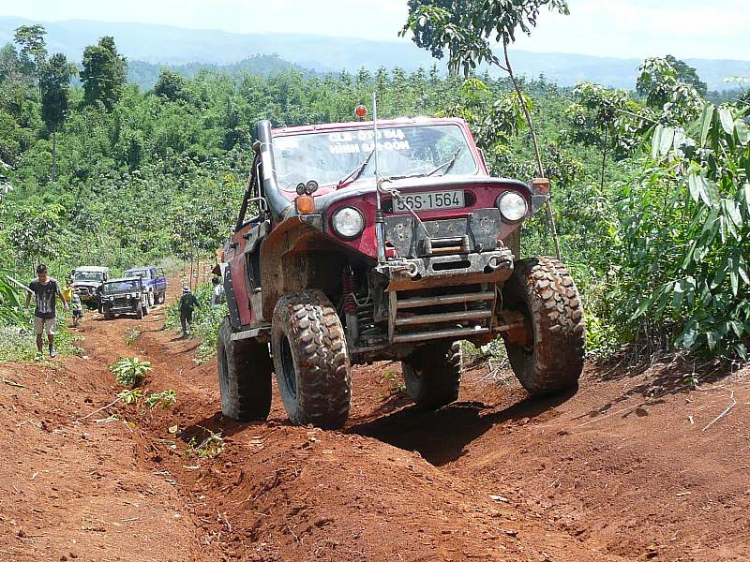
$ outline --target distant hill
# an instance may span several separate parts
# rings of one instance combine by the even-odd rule
[[[74,60],[80,60],[84,47],[95,42],[101,35],[113,35],[121,51],[131,60],[160,65],[188,64],[186,71],[195,63],[210,65],[230,65],[247,60],[254,61],[248,68],[258,68],[259,73],[270,71],[265,62],[280,69],[287,64],[322,72],[346,70],[353,72],[362,67],[373,70],[381,66],[388,68],[399,66],[410,71],[422,67],[432,66],[435,62],[426,51],[420,50],[408,40],[380,41],[288,34],[240,34],[214,30],[192,30],[162,25],[71,20],[62,22],[42,22],[48,30],[49,51],[64,53]],[[633,88],[641,60],[608,58],[557,53],[548,54],[514,50],[512,56],[518,72],[534,78],[541,74],[563,86],[570,86],[582,80],[588,80],[614,87]],[[750,61],[687,59],[687,63],[695,67],[710,89],[721,90],[732,88],[723,80],[729,76],[750,76]],[[0,17],[0,45],[13,39],[13,30],[20,25],[38,23],[15,17]],[[132,67],[137,70],[135,81],[147,83],[145,67],[133,62]],[[270,59],[258,60],[256,55],[278,55]],[[668,54],[654,52],[655,56]]]
[[[255,55],[239,62],[223,65],[212,63],[200,63],[196,62],[181,64],[160,64],[134,60],[128,60],[128,81],[137,84],[143,89],[147,90],[153,88],[163,67],[178,72],[184,76],[191,77],[202,71],[221,72],[232,74],[243,72],[254,75],[267,76],[291,70],[296,70],[308,74],[314,73],[300,66],[283,60],[277,55]]]

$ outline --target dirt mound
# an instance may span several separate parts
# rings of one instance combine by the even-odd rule
[[[6,444],[6,461],[0,465],[0,560],[264,560],[413,560],[604,561],[643,560],[748,561],[750,474],[748,470],[750,379],[745,371],[690,392],[675,382],[681,379],[680,368],[659,368],[631,377],[620,371],[587,371],[579,393],[543,400],[530,398],[517,384],[499,384],[482,369],[466,373],[460,402],[437,412],[420,411],[400,392],[398,363],[359,368],[354,375],[354,402],[350,422],[341,433],[289,426],[277,397],[266,424],[237,424],[221,416],[214,364],[196,366],[192,359],[196,344],[163,330],[163,308],[141,321],[123,319],[108,323],[91,316],[81,329],[88,358],[37,366],[0,365],[0,433]],[[154,364],[143,391],[177,390],[178,403],[173,409],[148,412],[142,407],[119,404],[78,421],[113,400],[118,391],[106,366],[119,357],[136,355]],[[213,434],[221,434],[225,451],[215,458],[197,458],[187,448]],[[124,342],[127,330],[141,332],[133,344]],[[733,400],[737,405],[719,418]]]

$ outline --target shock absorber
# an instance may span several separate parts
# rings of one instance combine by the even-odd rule
[[[346,321],[347,334],[352,345],[356,345],[359,339],[359,322],[355,294],[358,288],[356,276],[351,265],[347,265],[342,274],[342,282],[344,298],[343,304]]]

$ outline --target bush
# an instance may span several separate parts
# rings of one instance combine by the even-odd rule
[[[137,357],[131,358],[122,358],[115,363],[109,366],[109,370],[114,373],[116,381],[123,386],[131,388],[138,386],[143,380],[148,372],[152,371],[151,363],[147,361],[142,361]]]

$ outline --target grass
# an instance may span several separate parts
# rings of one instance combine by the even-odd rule
[[[0,363],[33,361],[36,353],[35,335],[31,323],[19,326],[0,326]],[[58,321],[55,339],[55,346],[60,358],[75,355],[79,356],[83,355],[83,349],[76,344],[83,340],[67,327],[68,314],[58,315]],[[44,339],[45,355],[47,348],[47,339],[45,334]]]
[[[197,456],[199,458],[207,458],[212,459],[224,452],[226,445],[223,438],[220,433],[214,433],[209,430],[209,436],[199,443],[194,437],[190,441],[185,454]]]
[[[142,332],[139,327],[131,327],[125,332],[124,340],[127,345],[133,345],[137,340],[140,336]]]
[[[384,381],[388,383],[389,387],[389,391],[391,396],[398,395],[403,395],[406,391],[406,387],[403,381],[402,377],[389,370],[388,370],[383,373],[382,377]]]

